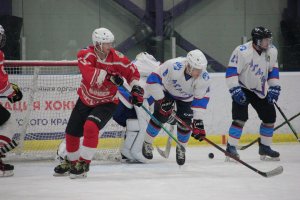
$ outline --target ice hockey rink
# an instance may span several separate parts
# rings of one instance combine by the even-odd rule
[[[236,199],[251,200],[299,200],[300,180],[300,158],[299,154],[300,150],[300,144],[296,143],[288,144],[274,144],[273,147],[281,153],[281,161],[260,161],[258,154],[258,146],[254,145],[243,151],[240,151],[241,159],[256,168],[262,171],[269,171],[281,165],[284,169],[283,173],[277,176],[265,178],[244,166],[233,162],[224,162],[224,155],[218,150],[210,146],[195,147],[187,148],[187,157],[186,164],[180,168],[176,163],[175,158],[175,148],[172,147],[169,159],[162,158],[155,149],[154,159],[147,164],[132,164],[116,162],[112,162],[94,161],[86,179],[76,179],[72,180],[67,177],[54,177],[52,174],[57,161],[52,160],[48,161],[12,162],[15,166],[15,176],[7,178],[1,178],[0,197],[1,200],[57,199],[74,200],[84,199],[91,200],[95,199],[116,200],[175,200],[179,199],[194,200],[203,200],[207,199],[212,200],[232,200]],[[209,159],[207,155],[211,152],[215,154],[214,159]]]

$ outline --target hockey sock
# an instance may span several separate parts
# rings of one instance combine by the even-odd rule
[[[161,129],[162,128],[157,125],[156,124],[156,123],[152,121],[154,120],[150,120],[149,124],[148,125],[146,130],[147,134],[145,138],[145,141],[152,144],[154,137],[156,137]]]
[[[98,139],[99,129],[95,122],[91,121],[92,120],[87,120],[84,125],[84,134],[83,145],[81,149],[80,156],[80,160],[84,160],[88,163],[91,161],[96,151],[96,150],[98,143]]]
[[[67,132],[66,134],[66,147],[68,159],[71,161],[75,161],[78,160],[79,154],[79,148],[80,142],[80,138],[69,134]]]
[[[233,146],[237,146],[237,145],[242,133],[243,127],[239,125],[239,124],[234,121],[233,120],[232,124],[229,129],[229,134],[228,143]]]
[[[4,154],[14,149],[18,144],[15,140],[12,140],[6,144],[3,145],[0,149],[0,154]]]
[[[267,146],[270,146],[272,142],[272,138],[274,130],[274,124],[267,124],[261,123],[260,127],[260,131],[261,143]]]
[[[183,126],[182,126],[179,124],[178,123],[177,130],[177,138],[180,143],[184,145],[186,145],[190,137],[191,133],[191,131]]]

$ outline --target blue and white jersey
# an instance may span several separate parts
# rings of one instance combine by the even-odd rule
[[[263,98],[267,95],[268,86],[272,86],[279,85],[279,72],[277,58],[278,53],[276,47],[272,45],[268,50],[263,52],[259,55],[252,45],[252,41],[248,42],[235,48],[231,56],[226,72],[226,82],[229,89],[234,87],[239,86],[243,87],[257,94],[258,97]]]
[[[151,96],[156,100],[164,99],[164,91],[168,92],[174,99],[179,100],[186,102],[192,102],[192,109],[194,112],[194,119],[203,119],[203,115],[209,101],[209,94],[210,78],[208,73],[205,69],[196,80],[192,77],[185,74],[185,69],[188,63],[185,57],[179,57],[167,61],[158,68],[148,77],[147,81],[146,90],[150,97]]]

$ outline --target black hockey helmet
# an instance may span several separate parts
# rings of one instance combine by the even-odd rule
[[[265,38],[270,38],[271,40],[272,36],[272,32],[268,29],[264,27],[260,26],[259,27],[255,27],[252,31],[251,34],[253,43],[256,45],[260,46],[260,41]]]
[[[6,42],[6,37],[4,28],[0,25],[0,48],[4,47],[4,46]]]

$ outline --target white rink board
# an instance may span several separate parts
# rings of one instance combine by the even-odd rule
[[[39,86],[35,96],[32,113],[30,116],[30,124],[28,133],[55,132],[64,132],[71,111],[78,97],[76,93],[76,90],[80,83],[81,75],[40,75],[38,81]],[[211,90],[211,96],[204,121],[208,134],[226,134],[231,123],[231,98],[226,85],[224,73],[210,73],[212,81]],[[299,84],[300,76],[300,72],[288,72],[286,73],[281,73],[280,76],[282,87],[282,91],[278,103],[281,108],[288,118],[300,112],[300,88]],[[18,124],[21,125],[26,111],[26,101],[17,102],[15,105],[11,105],[6,99],[0,99],[1,103],[12,112],[14,113]],[[258,133],[260,122],[253,108],[249,105],[249,119],[244,129],[244,133]],[[28,95],[30,83],[32,75],[10,75],[11,82],[16,83],[20,86],[26,99],[26,95]],[[300,117],[291,122],[298,133],[300,129]],[[284,126],[276,131],[278,133],[292,133],[288,126]],[[112,120],[106,127],[107,130],[116,129],[117,127],[115,123],[111,124]],[[277,124],[284,121],[279,112],[277,112]],[[70,85],[65,85],[69,82],[73,83]]]

